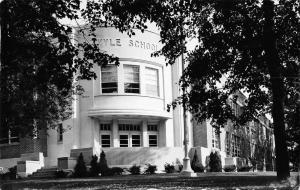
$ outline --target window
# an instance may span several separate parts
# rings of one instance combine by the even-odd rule
[[[158,131],[158,126],[156,125],[148,125],[147,128],[148,131]]]
[[[141,126],[137,124],[119,124],[119,131],[141,131]]]
[[[212,128],[212,147],[215,148],[220,149],[220,132],[219,132],[214,128]]]
[[[240,143],[241,145],[240,137],[239,137],[236,135],[232,135],[232,156],[237,157],[241,156],[240,155]]]
[[[128,140],[128,135],[120,135],[120,147],[129,147],[128,141],[129,139]]]
[[[229,155],[230,155],[230,136],[229,132],[226,132],[226,145],[225,143],[226,149],[226,154]]]
[[[110,135],[101,135],[101,143],[102,147],[110,147],[110,142],[111,140]]]
[[[101,85],[102,93],[117,93],[118,89],[117,71],[117,67],[114,65],[108,65],[106,66],[101,68]]]
[[[103,124],[100,124],[100,130],[103,131],[110,131],[111,129],[111,124],[107,123]]]
[[[157,135],[149,135],[149,147],[157,147],[158,145],[158,140]]]
[[[61,124],[59,124],[57,128],[58,141],[57,139],[58,142],[62,142],[63,140],[63,125]]]
[[[128,65],[124,65],[123,67],[124,73],[124,92],[127,93],[140,93],[140,85],[139,70],[139,66]]]
[[[159,88],[158,73],[158,69],[155,69],[146,67],[145,71],[146,73],[145,77],[146,89],[146,94],[153,96],[159,96]]]
[[[13,129],[5,130],[0,131],[1,132],[0,137],[0,144],[8,144],[15,143],[19,142],[19,134],[17,130],[18,129],[11,128]]]
[[[141,137],[140,135],[132,135],[132,147],[140,147],[141,145],[141,139],[140,141]]]

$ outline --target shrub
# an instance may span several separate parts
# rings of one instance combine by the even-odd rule
[[[136,165],[134,165],[130,167],[128,171],[133,175],[139,175],[141,172],[140,166]]]
[[[147,164],[146,163],[147,167],[145,171],[145,174],[154,174],[157,169],[157,166],[156,165]]]
[[[9,174],[8,172],[9,179],[14,180],[12,179],[16,179],[17,173],[17,166],[12,166],[14,167],[9,168]]]
[[[78,157],[76,165],[74,169],[74,177],[85,177],[87,174],[87,170],[84,160],[82,153],[80,153],[79,157]]]
[[[216,150],[215,152],[211,152],[209,158],[210,156],[209,161],[210,172],[222,172],[222,169],[221,158],[218,152]]]
[[[236,166],[234,165],[228,165],[224,167],[224,171],[227,172],[232,172],[236,170]]]
[[[69,173],[62,170],[58,170],[57,172],[56,170],[55,177],[58,178],[66,178],[68,174]]]
[[[111,175],[122,175],[122,174],[124,171],[124,169],[119,167],[114,167],[110,169],[109,168]]]
[[[196,150],[195,150],[193,158],[191,163],[191,167],[194,172],[204,172],[204,168],[198,157],[197,152]]]
[[[109,170],[105,156],[105,154],[103,150],[102,151],[100,155],[100,159],[98,169],[99,167],[99,171],[101,174],[101,176],[106,176],[110,175],[109,172]]]
[[[168,173],[174,173],[175,171],[175,166],[173,164],[165,163],[164,168],[165,168],[165,172]]]
[[[248,172],[253,168],[250,166],[243,166],[236,169],[238,170],[236,171],[241,172]]]
[[[92,155],[92,159],[90,163],[91,168],[90,169],[90,176],[94,177],[99,175],[98,159],[98,158],[95,154],[93,157]]]
[[[183,166],[178,158],[176,160],[176,165],[179,173],[180,172],[181,172],[183,168]]]

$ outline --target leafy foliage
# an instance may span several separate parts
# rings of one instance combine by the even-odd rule
[[[91,69],[94,63],[101,65],[110,62],[114,62],[118,64],[118,59],[114,57],[101,52],[97,44],[87,41],[76,41],[75,37],[86,35],[84,30],[80,27],[74,33],[72,26],[63,24],[62,19],[75,20],[79,18],[80,4],[80,0],[72,0],[68,1],[60,0],[47,1],[29,0],[5,0],[0,3],[1,31],[1,75],[0,79],[1,97],[1,111],[0,109],[2,134],[7,134],[8,129],[16,131],[23,136],[31,134],[34,128],[45,129],[50,127],[55,128],[57,123],[70,117],[72,113],[71,109],[72,95],[79,94],[82,90],[75,79],[90,79],[96,76]]]
[[[101,176],[105,176],[110,175],[109,173],[109,169],[105,155],[104,151],[102,150],[101,154],[100,155],[100,159],[98,169],[99,167],[99,171],[101,175]]]
[[[176,172],[175,167],[174,165],[169,163],[165,163],[164,168],[165,168],[165,172],[168,173],[175,173]]]
[[[78,156],[77,162],[74,169],[74,177],[86,177],[87,175],[87,169],[85,163],[84,158],[82,153],[80,153],[79,158]]]
[[[234,165],[225,165],[225,167],[223,168],[225,172],[234,172],[236,170],[236,166]]]
[[[62,170],[58,170],[57,172],[56,170],[55,177],[58,178],[66,178],[68,174],[68,173]]]
[[[98,159],[97,155],[93,155],[92,158],[92,159],[90,163],[91,168],[90,169],[90,176],[98,176],[99,174],[99,170]]]
[[[146,166],[146,169],[144,173],[147,174],[154,174],[157,170],[157,166],[156,165],[146,164],[147,168]]]
[[[133,175],[137,175],[141,174],[141,170],[139,165],[134,165],[130,167],[128,171]]]
[[[220,154],[216,151],[215,152],[211,152],[209,156],[209,162],[210,172],[222,172],[222,167],[221,158]]]
[[[192,168],[194,172],[204,172],[204,167],[199,159],[197,154],[197,150],[195,150],[193,158],[191,164],[191,168]]]
[[[188,1],[184,0],[159,2],[154,0],[144,1],[137,0],[133,1],[122,0],[118,1],[109,0],[107,1],[89,1],[84,15],[92,24],[97,26],[113,25],[121,31],[126,32],[130,35],[134,34],[133,27],[142,30],[147,29],[146,21],[155,22],[160,30],[161,41],[164,45],[161,50],[153,53],[153,55],[165,55],[168,64],[173,64],[180,55],[185,53],[188,64],[181,80],[182,88],[190,87],[190,91],[177,99],[170,107],[174,107],[178,104],[184,104],[199,122],[211,118],[212,125],[217,128],[224,126],[228,120],[233,121],[238,128],[246,122],[264,113],[273,113],[276,147],[277,170],[279,179],[284,179],[288,177],[288,160],[285,135],[284,116],[284,101],[286,94],[296,98],[295,88],[299,71],[300,42],[299,13],[299,3],[295,0],[279,0],[276,5],[270,0],[259,1],[255,0],[235,1]],[[242,116],[236,117],[227,102],[229,98],[234,100],[236,91],[244,92],[249,95]],[[187,51],[186,45],[190,39],[194,39],[197,44],[191,51]]]

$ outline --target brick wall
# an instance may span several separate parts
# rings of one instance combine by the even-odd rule
[[[20,144],[9,144],[5,145],[1,145],[0,148],[0,159],[12,158],[16,158],[20,157]]]

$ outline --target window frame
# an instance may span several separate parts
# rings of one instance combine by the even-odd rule
[[[160,97],[160,72],[159,68],[149,67],[150,66],[145,66],[144,70],[145,74],[145,80],[144,78],[145,84],[144,83],[145,89],[145,94],[149,96],[158,97]],[[150,84],[146,82],[148,81],[146,77],[148,73],[147,74],[147,70],[152,70],[156,71],[156,87],[157,93],[155,94],[151,94],[147,92],[147,85],[148,85]]]
[[[123,84],[123,93],[126,94],[141,94],[141,65],[129,64],[123,64],[123,76],[122,80]],[[125,71],[125,67],[132,67],[130,68],[134,67],[138,68],[138,72],[132,72],[129,74],[133,73],[134,74],[138,74],[138,83],[133,82],[129,82],[125,81],[125,75],[129,73],[126,73]],[[138,84],[138,88],[132,88],[132,87],[130,88],[126,87],[126,84]],[[138,92],[126,92],[126,89],[138,89]]]
[[[109,64],[105,66],[106,67],[114,67],[115,69],[116,81],[106,82],[107,83],[116,83],[116,87],[102,88],[104,87],[102,87],[103,81],[102,79],[103,75],[103,69],[101,68],[105,68],[104,67],[100,67],[100,90],[101,94],[118,94],[119,90],[119,82],[118,77],[119,73],[118,68],[117,66],[112,64]],[[116,91],[114,92],[103,92],[103,89],[110,89],[111,88],[111,89],[116,88]],[[107,70],[106,72],[108,73]]]

